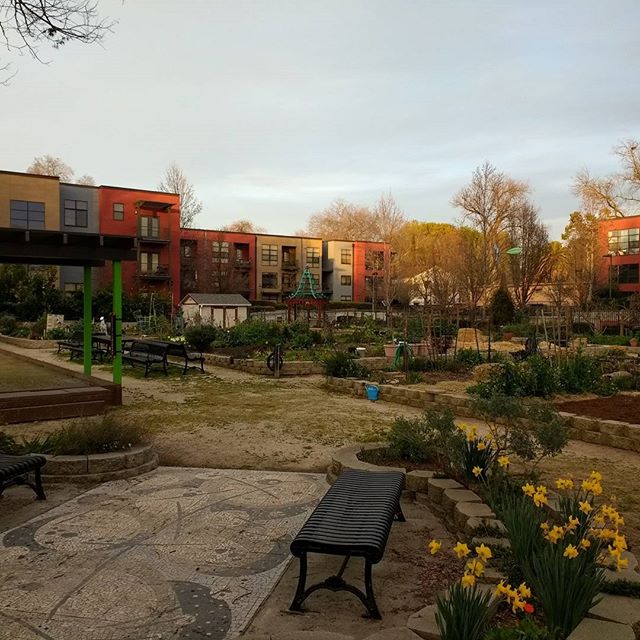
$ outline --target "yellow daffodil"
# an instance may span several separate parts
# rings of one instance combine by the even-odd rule
[[[540,507],[544,505],[544,504],[548,504],[548,499],[546,495],[542,493],[538,492],[537,492],[533,494],[533,501],[536,507]]]
[[[593,507],[590,502],[586,501],[580,501],[579,504],[579,510],[585,514],[589,514],[593,509]]]
[[[459,542],[452,548],[457,557],[460,559],[469,555],[470,551],[468,545],[460,542]]]
[[[478,466],[474,466],[476,467],[473,467],[472,472],[474,476],[479,477],[482,473],[482,468]]]
[[[476,577],[472,574],[466,574],[462,577],[461,581],[462,585],[466,588],[472,587],[475,585],[476,581]]]
[[[482,576],[485,568],[483,563],[477,559],[472,559],[467,562],[466,567],[466,573],[470,573],[478,577]]]
[[[533,484],[528,483],[521,487],[523,488],[522,489],[523,493],[528,496],[532,498],[535,493],[535,488]]]
[[[570,544],[566,548],[562,556],[572,559],[576,558],[578,555],[578,551],[574,546]]]
[[[584,550],[588,549],[591,545],[591,542],[586,538],[584,538],[580,541],[579,546],[580,548]]]
[[[575,530],[578,526],[580,522],[578,518],[573,517],[569,517],[569,519],[566,525],[565,524],[565,529],[567,532],[571,532]]]
[[[496,587],[495,594],[499,596],[505,596],[507,595],[509,591],[509,587],[505,584],[503,579],[502,581],[500,581]]]
[[[561,490],[569,489],[573,489],[574,487],[574,483],[572,479],[568,478],[559,478],[556,482],[556,487]]]
[[[481,440],[479,440],[477,444],[477,449],[478,451],[482,451],[486,450],[487,446],[485,442]]]
[[[475,547],[475,551],[478,557],[484,562],[486,562],[493,557],[491,549],[483,543],[479,546]]]
[[[616,570],[619,572],[623,570],[624,569],[628,568],[629,564],[629,560],[627,558],[623,559],[619,558],[616,563]]]
[[[559,540],[563,538],[564,534],[564,528],[554,525],[552,529],[548,532],[547,536],[546,536],[548,540],[554,544],[556,544]]]
[[[596,482],[599,483],[602,481],[602,476],[599,472],[595,471],[592,471],[590,474],[590,478]]]
[[[509,460],[508,456],[503,455],[503,456],[498,457],[497,461],[500,467],[503,468],[507,468],[509,465]]]
[[[428,546],[429,552],[430,550],[431,555],[434,555],[441,549],[442,543],[434,539],[429,542]]]
[[[518,592],[521,597],[524,598],[531,598],[531,591],[529,587],[523,582],[518,588]]]

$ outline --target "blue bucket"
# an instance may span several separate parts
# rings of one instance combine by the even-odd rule
[[[367,395],[367,398],[371,401],[377,401],[379,396],[379,387],[374,385],[370,385],[366,384],[365,387]]]

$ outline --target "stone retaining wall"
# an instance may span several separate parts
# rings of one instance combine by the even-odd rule
[[[7,336],[3,334],[0,334],[0,342],[2,342],[23,348],[30,349],[50,349],[57,348],[57,340],[35,340],[11,336]]]
[[[57,456],[46,455],[47,462],[42,471],[44,482],[64,482],[87,483],[102,482],[133,477],[157,468],[159,462],[158,457],[151,445],[134,446],[130,450],[99,454],[72,456],[63,455]]]
[[[204,354],[206,362],[215,366],[220,366],[243,371],[254,374],[272,376],[275,374],[267,368],[266,359],[260,359],[236,358],[229,356],[214,354]],[[280,376],[320,375],[324,373],[324,368],[321,363],[313,361],[285,361],[280,372]],[[371,370],[381,370],[387,366],[386,358],[382,357],[362,357],[357,361]]]
[[[640,426],[612,420],[603,420],[564,412],[560,412],[561,416],[567,420],[571,439],[633,451],[640,452]],[[385,401],[421,408],[449,406],[457,417],[468,418],[474,417],[470,409],[471,399],[465,394],[450,393],[436,387],[424,387],[417,389],[395,385],[383,385],[377,385],[380,390],[379,399]],[[351,379],[327,377],[326,385],[330,390],[362,397],[366,396],[364,385],[367,381]]]

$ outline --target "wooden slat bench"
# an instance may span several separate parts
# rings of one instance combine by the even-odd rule
[[[40,469],[46,462],[46,458],[42,456],[36,455],[16,456],[0,453],[0,496],[7,487],[15,485],[26,485],[32,488],[40,500],[45,500],[46,496],[42,486]],[[34,484],[30,481],[28,475],[34,473]]]
[[[148,377],[150,368],[154,365],[161,365],[166,376],[168,372],[167,369],[168,364],[167,359],[167,343],[150,341],[133,341],[129,347],[129,351],[122,354],[122,361],[133,366],[139,364],[145,366],[145,377]]]
[[[309,595],[319,589],[328,589],[332,591],[347,591],[357,596],[365,606],[371,618],[380,619],[381,616],[374,597],[372,579],[372,565],[378,563],[383,557],[389,533],[394,519],[405,521],[400,504],[400,499],[404,483],[404,474],[397,472],[376,472],[344,470],[323,498],[291,544],[291,553],[300,560],[300,572],[296,593],[289,610],[301,612],[303,603]],[[307,553],[317,553],[344,556],[344,561],[338,574],[330,577],[324,581],[306,588]],[[349,560],[353,556],[365,559],[364,578],[365,592],[345,581],[342,576]]]
[[[186,345],[182,343],[168,343],[167,354],[169,358],[176,358],[183,361],[184,365],[181,364],[177,365],[183,368],[183,374],[186,374],[188,369],[191,368],[199,369],[204,374],[204,364],[205,358],[201,352],[189,351]],[[169,364],[178,364],[169,359]],[[195,366],[190,364],[192,362],[197,363]]]

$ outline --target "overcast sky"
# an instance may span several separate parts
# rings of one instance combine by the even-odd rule
[[[0,169],[25,170],[34,156],[48,153],[62,157],[78,174],[89,173],[98,183],[155,189],[167,165],[175,160],[189,176],[205,206],[196,226],[215,228],[243,216],[273,232],[290,233],[304,226],[307,217],[337,198],[372,204],[381,192],[391,191],[410,219],[453,221],[461,216],[450,204],[451,196],[468,181],[475,166],[487,160],[514,177],[527,181],[554,238],[559,236],[570,212],[579,206],[570,189],[575,173],[584,166],[601,175],[617,170],[610,148],[622,139],[640,136],[640,2],[636,0],[471,1],[239,0],[98,0],[102,13],[119,21],[101,46],[67,45],[61,49],[40,51],[52,63],[45,66],[27,58],[14,59],[18,73],[7,87],[0,87]]]

